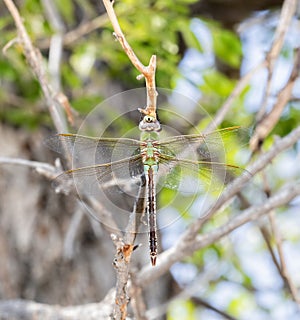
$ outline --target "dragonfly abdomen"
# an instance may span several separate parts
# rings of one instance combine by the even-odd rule
[[[156,172],[153,170],[157,169],[153,166],[147,168],[146,174],[147,188],[147,202],[146,200],[147,206],[148,221],[149,233],[149,239],[150,257],[152,265],[155,266],[156,262],[157,252],[157,236],[156,213],[156,203],[155,178]]]

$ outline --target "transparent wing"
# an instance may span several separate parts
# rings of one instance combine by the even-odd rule
[[[59,191],[71,192],[70,191],[74,186],[79,194],[87,194],[96,196],[105,193],[114,188],[115,196],[120,192],[136,196],[136,190],[133,190],[135,185],[141,183],[141,178],[143,174],[143,166],[140,154],[136,155],[129,158],[113,162],[114,163],[101,164],[93,166],[82,167],[77,169],[68,170],[57,177],[54,181],[54,187]]]
[[[144,184],[143,166],[139,155],[126,159],[111,163],[85,167],[66,171],[57,177],[53,183],[57,191],[63,191],[67,193],[74,190],[81,200],[88,196],[92,195],[93,199],[97,200],[100,210],[91,210],[92,214],[97,220],[101,221],[111,227],[115,229],[115,224],[110,225],[110,219],[105,219],[106,211],[112,217],[120,230],[124,230],[128,222],[128,213],[131,212],[136,202],[139,191]],[[101,208],[106,208],[102,213]]]
[[[249,174],[247,171],[240,167],[223,163],[202,161],[185,160],[168,157],[167,158],[162,157],[160,160],[158,174],[159,178],[157,183],[162,187],[177,190],[184,194],[193,194],[202,193],[208,191],[212,192],[221,191],[224,187],[226,185],[236,177],[243,174]]]
[[[133,155],[139,153],[140,146],[140,142],[137,140],[125,138],[113,139],[115,138],[96,138],[72,134],[58,134],[58,135],[51,137],[47,140],[45,142],[48,147],[55,151],[65,155],[70,154],[72,158],[74,167],[83,167],[98,164],[104,164],[113,162],[121,159],[128,158]]]
[[[218,130],[205,134],[199,134],[175,136],[169,139],[160,141],[159,144],[160,152],[164,155],[176,155],[176,159],[187,159],[203,161],[225,161],[225,148],[227,153],[231,147],[229,142],[236,138],[244,144],[246,139],[249,137],[247,130],[243,129],[238,126]]]

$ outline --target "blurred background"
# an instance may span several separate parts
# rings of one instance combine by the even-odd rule
[[[147,65],[152,54],[157,54],[156,86],[170,91],[161,97],[160,105],[183,116],[186,121],[178,122],[167,114],[161,116],[168,127],[176,124],[176,130],[182,134],[193,133],[194,128],[201,130],[205,128],[232,92],[240,78],[261,62],[271,47],[279,20],[283,1],[273,0],[252,1],[232,0],[175,0],[139,1],[124,0],[115,2],[115,9],[126,38],[143,64]],[[55,193],[50,181],[33,170],[24,166],[0,164],[0,299],[25,299],[49,304],[74,305],[100,301],[115,284],[115,272],[112,265],[115,249],[108,233],[69,196]],[[151,319],[299,319],[298,307],[275,262],[279,259],[268,219],[264,218],[244,225],[212,245],[197,252],[184,261],[174,264],[169,271],[145,290],[145,299]],[[69,125],[69,132],[77,132],[83,121],[96,106],[101,106],[109,98],[130,89],[143,88],[145,83],[136,79],[138,73],[112,35],[113,31],[101,1],[62,0],[56,1],[18,0],[16,4],[33,43],[41,51],[43,64],[47,68],[49,81],[55,90],[63,92],[69,98],[75,123]],[[0,156],[20,158],[53,164],[58,155],[47,148],[43,142],[56,132],[38,82],[35,78],[22,53],[22,47],[17,42],[0,54]],[[234,100],[220,127],[240,125],[251,132],[256,123],[256,116],[264,101],[268,72],[262,67],[250,80],[242,91]],[[300,215],[300,202],[297,198],[288,205],[276,211],[276,219],[282,236],[285,262],[295,288],[300,287]],[[269,111],[277,100],[278,94],[287,82],[293,69],[295,49],[300,45],[299,3],[298,10],[290,22],[283,46],[275,64],[269,97],[266,106]],[[112,137],[121,137],[137,125],[139,115],[128,111],[128,104],[120,95],[111,108],[103,108],[97,117],[99,130]],[[299,144],[278,156],[265,171],[271,195],[286,183],[299,180]],[[277,136],[285,136],[300,124],[300,82],[297,78],[290,98],[272,132],[263,142],[263,150],[270,148]],[[160,245],[163,250],[170,248],[194,218],[197,207],[192,207],[169,228],[160,231]],[[17,36],[15,24],[2,1],[0,7],[1,48]],[[182,216],[180,204],[166,205],[172,196],[167,191],[159,197],[159,204],[163,209],[158,221],[163,225],[165,217]],[[230,146],[229,161],[245,167],[251,154],[248,145],[241,148],[237,139]],[[214,229],[242,211],[239,206],[221,212],[204,225],[203,232]],[[136,272],[149,262],[146,234],[133,262]],[[255,181],[257,191],[252,200],[264,193],[262,179],[258,177]],[[130,111],[142,106],[138,99],[130,107]],[[61,53],[55,49],[55,43],[63,41]],[[163,301],[168,303],[159,309]],[[178,99],[181,95],[189,99]]]

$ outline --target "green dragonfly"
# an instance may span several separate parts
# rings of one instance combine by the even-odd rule
[[[150,254],[151,263],[155,267],[157,256],[157,233],[156,200],[157,186],[165,187],[183,192],[196,192],[196,188],[201,187],[198,191],[203,192],[203,187],[207,187],[211,190],[227,183],[228,177],[241,174],[244,170],[237,166],[220,161],[226,140],[236,134],[240,127],[236,126],[218,130],[205,134],[196,134],[175,136],[159,141],[159,133],[161,126],[155,116],[144,115],[139,125],[141,133],[140,140],[125,138],[96,138],[73,134],[58,134],[49,145],[58,152],[63,144],[72,147],[73,169],[63,172],[56,180],[56,185],[64,188],[65,182],[75,181],[77,185],[82,186],[81,192],[92,193],[100,188],[108,188],[112,185],[118,185],[123,192],[130,192],[130,185],[137,183],[143,184],[145,189],[145,212],[147,217]]]

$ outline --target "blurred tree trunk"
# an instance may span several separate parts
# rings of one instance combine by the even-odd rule
[[[71,240],[68,258],[64,249],[67,234],[76,213],[76,201],[70,197],[55,194],[50,182],[37,174],[34,170],[22,166],[6,165],[0,168],[1,175],[0,184],[0,243],[1,266],[0,271],[0,297],[6,299],[21,298],[62,305],[83,303],[101,300],[114,284],[114,271],[112,265],[114,250],[108,234],[100,231],[102,226],[98,225],[98,232],[93,230],[87,217],[83,212],[81,220],[76,229],[75,238]],[[43,136],[38,132],[30,134],[22,130],[14,130],[4,125],[0,125],[1,134],[0,147],[2,156],[7,156],[53,163],[53,158],[43,143]],[[100,264],[106,273],[97,271]]]

